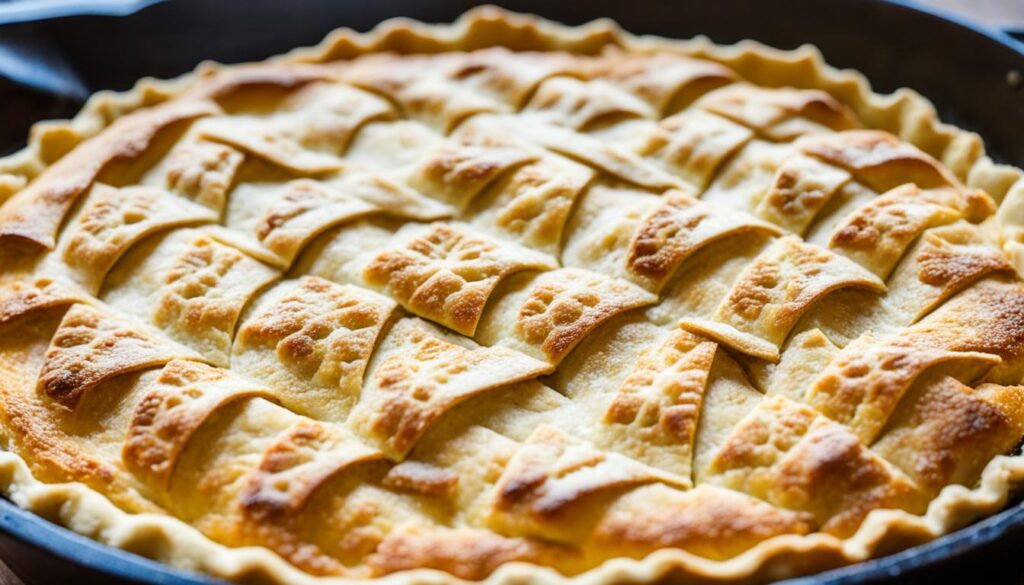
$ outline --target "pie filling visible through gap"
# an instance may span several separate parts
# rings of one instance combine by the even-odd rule
[[[1024,431],[1024,284],[1017,273],[1023,185],[1018,170],[992,165],[975,135],[938,124],[927,101],[909,92],[881,99],[854,74],[827,69],[814,54],[633,38],[607,24],[572,29],[495,9],[481,9],[449,28],[398,22],[364,36],[341,32],[317,48],[260,64],[208,69],[173,83],[148,82],[127,96],[98,96],[73,123],[38,126],[29,150],[0,164],[0,406],[5,490],[20,504],[113,545],[230,579],[301,582],[328,576],[371,578],[420,568],[463,579],[571,575],[649,580],[673,571],[698,580],[771,578],[821,570],[921,542],[998,509],[1024,468],[1014,453]]]

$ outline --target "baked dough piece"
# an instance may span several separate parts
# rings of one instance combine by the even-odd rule
[[[495,487],[494,501],[487,523],[498,531],[515,535],[531,535],[570,544],[594,519],[589,502],[610,493],[636,486],[652,483],[662,479],[657,471],[622,456],[604,453],[571,443],[566,436],[550,426],[542,425],[531,435],[505,468]]]
[[[77,150],[73,156],[63,157],[47,169],[46,176],[34,181],[31,188],[19,192],[12,203],[4,206],[3,217],[3,233],[5,237],[23,238],[50,248],[54,248],[57,233],[65,216],[76,201],[93,183],[102,167],[114,160],[135,158],[142,154],[160,130],[174,123],[216,113],[218,109],[212,101],[172,101],[140,115],[122,118],[116,122],[117,130],[100,134],[93,138],[88,146]]]
[[[716,338],[741,352],[773,361],[778,357],[778,346],[783,342],[798,319],[820,298],[843,287],[861,287],[879,291],[884,289],[882,282],[862,268],[838,256],[792,237],[786,237],[777,240],[754,259],[737,277],[728,295],[722,301],[709,320],[683,319],[683,326]]]
[[[948,376],[932,375],[915,384],[897,412],[891,418],[885,433],[873,446],[874,450],[900,467],[930,494],[951,483],[968,484],[978,472],[977,468],[985,453],[1004,453],[1011,449],[1009,445],[1019,434],[1019,418],[1011,413],[1022,407],[1014,389],[996,384],[983,384],[973,389]]]
[[[63,235],[56,251],[47,261],[52,267],[43,267],[44,272],[63,273],[91,293],[96,295],[103,279],[114,264],[131,246],[149,234],[179,226],[213,221],[216,216],[209,210],[179,198],[157,188],[139,186],[120,189],[98,183],[91,189],[79,214],[75,217]]]
[[[0,290],[0,325],[5,324],[27,314],[37,311],[59,307],[81,302],[86,303],[90,302],[90,297],[87,293],[72,285],[45,277],[41,277],[36,279],[16,280],[4,284]]]
[[[528,273],[511,279],[492,304],[491,312],[482,318],[488,326],[477,334],[477,339],[486,344],[503,344],[554,364],[562,360],[583,338],[613,316],[655,302],[655,296],[628,282],[575,268],[563,268],[541,273]]]
[[[97,97],[74,122],[39,126],[27,152],[0,165],[0,470],[12,499],[110,544],[240,582],[317,583],[322,576],[361,579],[620,582],[666,579],[757,583],[850,563],[940,535],[995,510],[1023,474],[1015,449],[1024,435],[1024,285],[1019,277],[1021,173],[985,159],[978,136],[939,124],[927,103],[909,91],[885,100],[871,93],[858,75],[827,69],[816,54],[631,37],[605,22],[574,29],[485,7],[448,28],[400,22],[364,36],[341,32],[321,46],[257,64],[204,68],[173,83],[144,82],[130,95]]]
[[[748,493],[784,508],[810,512],[823,531],[844,535],[856,529],[866,512],[879,507],[893,507],[920,511],[923,500],[917,493],[917,486],[892,465],[868,449],[850,430],[807,407],[778,396],[767,399],[735,428],[712,460],[708,474],[709,481]]]
[[[160,493],[169,484],[177,462],[192,436],[211,414],[226,403],[236,399],[259,396],[270,397],[270,392],[232,374],[228,371],[217,369],[195,362],[176,360],[167,364],[139,402],[127,430],[122,457],[126,465],[134,474],[152,485],[156,493]]]
[[[165,342],[132,324],[83,304],[75,304],[66,312],[52,339],[44,358],[38,381],[38,390],[65,408],[74,409],[83,396],[93,390],[102,382],[119,375],[168,362],[176,358],[198,359],[197,355],[186,348]]]
[[[423,227],[416,226],[398,235],[399,245],[375,256],[363,270],[362,279],[370,286],[383,289],[412,312],[447,326],[464,335],[473,335],[489,297],[501,279],[515,272],[555,267],[554,260],[543,255],[466,230],[439,223]]]
[[[283,403],[298,411],[329,420],[343,420],[360,393],[367,365],[395,310],[397,304],[372,292],[347,285],[337,285],[315,277],[304,277],[296,281],[285,281],[263,296],[240,326],[232,348],[231,362],[235,370],[275,387]]]
[[[398,323],[379,352],[378,360],[364,393],[349,419],[349,423],[394,458],[400,459],[409,451],[430,425],[457,403],[475,394],[536,376],[550,369],[546,364],[502,347],[484,348],[463,347],[432,334],[430,328],[413,320]]]
[[[551,153],[535,161],[524,165],[491,184],[466,214],[469,222],[483,230],[493,231],[509,239],[551,255],[557,255],[561,247],[564,230],[574,207],[596,174],[590,168]]]
[[[670,333],[663,343],[641,359],[621,384],[606,411],[603,420],[613,443],[626,443],[636,458],[641,460],[654,459],[662,466],[689,480],[690,466],[706,386],[718,344],[697,337],[683,330],[678,330]],[[635,435],[643,436],[642,441],[637,441]]]
[[[207,232],[196,230],[178,230],[133,249],[108,278],[103,296],[104,300],[119,310],[156,325],[173,338],[200,351],[212,364],[228,366],[234,332],[243,309],[258,292],[280,277],[280,273],[232,246],[219,242]]]
[[[227,199],[227,195],[245,158],[241,152],[225,144],[218,143],[195,136],[183,139],[176,144],[163,160],[147,172],[140,183],[161,187],[184,196],[219,213],[223,211]]]

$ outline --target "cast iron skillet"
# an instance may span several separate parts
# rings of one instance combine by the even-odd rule
[[[126,89],[141,76],[170,77],[190,70],[203,59],[233,62],[259,59],[300,46],[315,44],[329,31],[342,25],[364,31],[385,18],[402,15],[430,22],[450,21],[476,3],[468,0],[174,0],[123,0],[118,4],[94,0],[71,7],[75,16],[31,8],[0,19],[0,153],[20,147],[32,120],[73,114],[85,96],[99,88]],[[494,3],[572,24],[609,16],[629,31],[683,38],[704,34],[724,44],[750,37],[783,49],[810,43],[817,45],[831,64],[863,71],[878,91],[887,92],[903,86],[913,87],[934,101],[944,120],[981,133],[993,158],[1024,167],[1024,46],[1005,33],[987,30],[892,0],[670,0],[507,0]],[[1024,578],[1024,503],[936,541],[884,558],[789,582],[793,585],[901,582],[939,583],[946,582],[1022,583]],[[208,578],[179,571],[97,543],[62,529],[0,498],[0,556],[29,583],[75,583],[193,585],[214,583]]]

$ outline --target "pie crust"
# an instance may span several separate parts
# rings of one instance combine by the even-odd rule
[[[365,35],[340,29],[319,45],[255,64],[202,67],[172,81],[141,80],[130,93],[98,93],[72,121],[38,123],[25,150],[0,162],[0,487],[16,504],[93,539],[179,567],[246,582],[559,582],[581,575],[591,583],[646,582],[673,576],[700,582],[761,582],[851,564],[935,538],[1000,509],[1024,474],[1024,457],[1015,454],[1024,430],[1024,174],[988,159],[979,136],[941,123],[929,102],[909,89],[879,96],[857,72],[832,70],[812,46],[784,53],[749,41],[732,46],[629,35],[607,20],[574,28],[485,6],[446,26],[392,19]]]

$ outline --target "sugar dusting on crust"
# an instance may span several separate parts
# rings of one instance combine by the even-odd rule
[[[101,382],[117,375],[168,362],[176,358],[196,358],[194,354],[184,348],[156,340],[150,335],[86,305],[76,304],[65,315],[50,344],[38,382],[39,390],[66,408],[73,409],[81,398]]]
[[[273,392],[233,375],[228,371],[211,367],[197,362],[175,360],[168,363],[140,401],[135,410],[125,440],[122,457],[129,469],[143,480],[162,489],[166,488],[178,459],[192,435],[213,411],[228,401],[258,396],[271,397]]]
[[[413,239],[401,248],[380,253],[364,270],[364,277],[370,285],[383,288],[398,299],[406,308],[419,315],[439,322],[469,336],[474,332],[488,298],[500,279],[514,272],[537,268],[551,268],[554,261],[543,255],[440,223],[425,228],[422,235]]]
[[[519,311],[516,323],[517,333],[529,344],[538,346],[550,362],[557,363],[588,333],[604,321],[621,312],[653,303],[656,298],[632,284],[576,269],[563,269],[542,274],[534,284]]]

